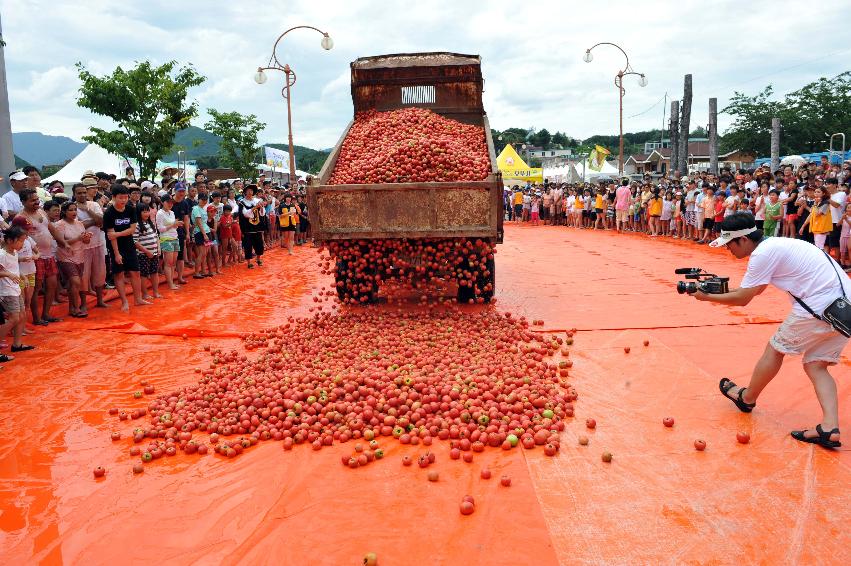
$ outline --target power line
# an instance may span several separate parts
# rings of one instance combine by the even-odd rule
[[[657,106],[667,97],[667,91],[659,100],[650,107],[643,111],[633,115],[627,116],[627,118],[631,118],[639,116],[644,114],[655,108]]]

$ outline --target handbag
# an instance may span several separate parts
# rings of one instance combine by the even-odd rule
[[[803,300],[793,295],[792,296],[801,306],[815,318],[829,324],[837,331],[845,337],[851,337],[851,305],[845,293],[841,277],[833,261],[827,253],[822,250],[826,255],[838,278],[840,285],[842,296],[833,301],[824,311],[821,315],[816,314]]]

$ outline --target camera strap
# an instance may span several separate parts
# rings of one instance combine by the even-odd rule
[[[832,259],[828,253],[822,250],[836,274],[839,281],[840,289],[843,298],[847,299],[841,277]],[[803,300],[789,292],[790,295],[808,312],[814,317],[819,320],[824,321],[824,318],[813,311]]]

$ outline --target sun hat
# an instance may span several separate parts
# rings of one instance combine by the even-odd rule
[[[757,227],[750,227],[732,231],[722,231],[719,237],[710,243],[710,247],[721,247],[727,244],[734,239],[750,234],[756,231]]]

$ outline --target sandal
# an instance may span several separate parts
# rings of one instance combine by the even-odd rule
[[[41,319],[43,320],[40,320],[33,322],[33,325],[40,326],[46,326],[48,325],[48,321]]]
[[[60,318],[46,316],[42,316],[42,320],[47,322],[48,323],[52,323],[61,322]]]
[[[6,362],[13,361],[14,357],[9,356],[5,354],[0,354],[0,363],[4,363]]]
[[[819,435],[815,437],[808,437],[804,436],[806,430],[797,430],[791,432],[791,436],[795,439],[802,442],[816,444],[828,449],[833,449],[841,447],[841,441],[834,441],[830,439],[831,435],[840,433],[839,429],[835,428],[828,432],[825,432],[822,428],[820,423],[814,428]]]
[[[202,274],[194,274],[193,277],[195,279],[202,279],[206,277]]]
[[[733,401],[739,410],[745,413],[750,413],[757,403],[750,404],[743,401],[742,395],[746,388],[741,388],[736,398],[729,396],[728,393],[736,384],[727,378],[722,378],[719,383],[719,388],[723,395],[732,401]]]
[[[18,346],[12,345],[11,350],[12,352],[16,352],[27,351],[35,349],[35,346],[22,344]]]

